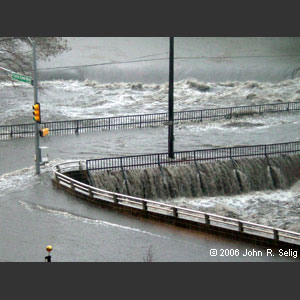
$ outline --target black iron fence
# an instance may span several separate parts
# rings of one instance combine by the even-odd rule
[[[103,170],[116,170],[133,169],[155,167],[174,165],[180,165],[196,161],[203,162],[211,161],[235,159],[255,157],[268,157],[284,155],[295,154],[300,152],[300,142],[291,142],[287,143],[260,145],[242,146],[222,148],[187,151],[175,152],[174,155],[174,159],[170,159],[167,153],[160,153],[144,155],[129,156],[109,158],[91,159],[86,161],[86,168],[89,172]]]
[[[154,113],[152,114],[132,115],[100,118],[77,120],[56,121],[48,122],[42,122],[40,126],[42,128],[49,128],[49,135],[59,135],[89,132],[99,130],[107,130],[122,129],[139,128],[163,126],[168,124],[168,113]],[[215,120],[236,118],[240,117],[266,113],[275,113],[300,111],[300,102],[290,102],[286,103],[278,103],[248,106],[242,106],[221,108],[197,110],[174,112],[174,123],[191,122],[202,122],[206,120]],[[33,137],[35,133],[34,123],[30,124],[8,125],[0,125],[0,140],[15,138]]]

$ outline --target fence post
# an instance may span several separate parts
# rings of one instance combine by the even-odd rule
[[[79,122],[77,119],[76,124],[75,134],[78,134],[79,132]]]
[[[115,194],[113,194],[113,199],[115,204],[119,204],[118,203],[117,195]]]
[[[176,207],[172,207],[173,215],[174,217],[178,217],[178,212]]]
[[[204,215],[205,219],[205,223],[206,225],[210,225],[210,220],[209,215],[206,214]]]
[[[143,210],[147,211],[147,205],[146,201],[142,201],[143,209]]]
[[[130,196],[130,192],[129,188],[126,174],[124,168],[123,169],[122,156],[120,159],[120,166],[124,180],[125,185],[126,189],[128,195]]]
[[[273,230],[274,240],[278,241],[279,239],[279,235],[278,230],[275,229]]]
[[[267,156],[267,145],[264,145],[264,150],[265,154],[264,152],[266,158]]]
[[[54,180],[58,183],[59,183],[59,179],[56,172],[55,171]]]
[[[243,232],[244,231],[243,227],[243,223],[240,221],[238,221],[238,228],[239,232]]]

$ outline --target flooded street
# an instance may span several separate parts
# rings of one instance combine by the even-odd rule
[[[51,166],[62,161],[166,152],[168,147],[168,127],[104,131],[74,135],[50,136],[39,140],[43,156],[49,155],[49,165],[42,167],[40,176],[35,175],[34,158],[34,138],[28,138],[0,141],[0,261],[44,261],[46,244],[53,246],[52,261],[88,261],[123,262],[144,261],[151,248],[153,261],[296,261],[292,255],[268,255],[267,250],[246,244],[125,215],[92,205],[56,189],[51,182]],[[166,112],[168,107],[168,39],[164,38],[121,38],[117,39],[109,38],[69,38],[74,50],[48,63],[39,63],[40,88],[39,93],[43,121],[66,120],[137,114]],[[300,82],[297,71],[300,60],[294,56],[300,46],[299,39],[234,40],[224,38],[217,49],[217,39],[179,38],[175,43],[176,66],[175,71],[175,111],[298,101],[300,100]],[[175,151],[192,150],[234,146],[299,141],[300,124],[299,113],[270,114],[226,120],[204,122],[200,124],[180,124],[175,127]],[[229,197],[216,197],[193,199],[183,197],[174,200],[173,204],[226,215],[232,213],[252,221],[280,226],[300,231],[300,190],[296,187],[287,190],[259,192]],[[20,83],[0,82],[0,125],[32,123],[33,90],[31,86]],[[211,249],[217,249],[217,255],[211,254]],[[79,68],[73,68],[74,65],[86,65]],[[237,57],[241,52],[245,57]]]

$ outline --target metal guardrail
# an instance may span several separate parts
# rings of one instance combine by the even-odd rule
[[[94,159],[86,160],[86,168],[89,172],[109,169],[112,170],[133,169],[165,166],[172,165],[180,165],[197,161],[204,162],[211,161],[235,159],[255,157],[269,157],[287,154],[294,154],[300,152],[300,142],[289,142],[287,143],[283,143],[262,145],[240,146],[230,147],[224,148],[208,149],[188,151],[174,152],[174,159],[170,159],[167,153],[161,153],[141,155],[107,158]]]
[[[168,113],[155,113],[153,114],[131,115],[78,120],[55,121],[47,122],[42,122],[40,126],[42,128],[49,128],[49,133],[50,135],[82,133],[100,130],[126,129],[135,128],[155,127],[169,124],[168,123]],[[286,103],[278,103],[249,106],[242,106],[221,108],[197,110],[174,112],[174,122],[178,123],[195,121],[196,122],[202,122],[206,120],[212,120],[229,119],[257,114],[270,113],[276,113],[300,111],[300,102],[290,102]],[[35,133],[34,124],[5,125],[0,125],[0,140],[15,138],[33,137]]]
[[[170,205],[158,202],[139,198],[121,194],[99,189],[75,180],[63,174],[63,173],[76,170],[76,171],[84,169],[84,162],[80,161],[73,161],[71,162],[62,163],[53,167],[53,173],[54,179],[57,185],[70,189],[84,196],[87,196],[91,198],[96,202],[102,201],[116,204],[121,207],[132,207],[142,211],[153,212],[166,216],[171,216],[183,220],[191,220],[200,224],[205,224],[208,226],[215,226],[232,230],[238,232],[248,233],[252,235],[271,239],[276,242],[280,241],[292,243],[298,246],[300,245],[300,233],[294,232],[272,227],[244,221],[204,212]]]

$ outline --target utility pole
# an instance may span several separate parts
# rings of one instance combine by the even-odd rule
[[[28,38],[32,46],[33,52],[33,77],[34,97],[34,105],[39,103],[38,102],[37,82],[37,75],[36,56],[36,42],[29,37]],[[41,150],[40,152],[39,141],[39,123],[37,122],[35,122],[35,158],[36,174],[40,174]]]
[[[169,106],[168,119],[169,123],[168,132],[168,148],[169,158],[175,159],[174,158],[174,98],[173,93],[174,95],[173,89],[174,91],[174,37],[170,37],[170,44],[169,65]]]
[[[41,155],[41,150],[39,146],[39,133],[40,111],[40,106],[38,102],[37,81],[37,76],[36,55],[36,46],[35,41],[28,37],[29,42],[30,41],[33,51],[33,81],[30,76],[26,76],[21,74],[16,73],[12,71],[2,67],[0,67],[0,69],[10,73],[12,74],[11,77],[14,80],[16,80],[24,82],[33,84],[34,90],[34,105],[38,104],[38,110],[39,112],[38,121],[35,121],[35,156],[36,174],[40,174],[40,165],[42,160]],[[48,130],[47,133],[48,135]]]

